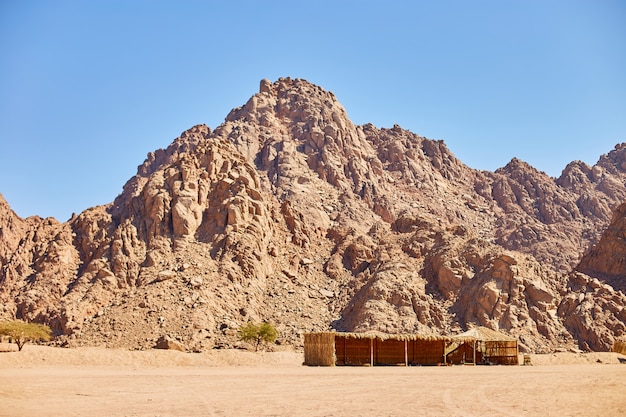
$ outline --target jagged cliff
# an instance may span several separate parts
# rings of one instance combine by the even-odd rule
[[[162,335],[174,336],[192,350],[235,344],[235,329],[246,321],[269,320],[277,324],[282,343],[299,344],[301,332],[331,328],[359,331],[454,333],[477,323],[518,336],[526,350],[546,351],[561,345],[603,350],[626,331],[622,260],[614,259],[615,266],[602,271],[593,260],[607,251],[601,234],[609,225],[613,211],[626,199],[626,145],[619,145],[592,167],[572,161],[557,180],[516,159],[495,172],[477,171],[461,163],[441,141],[432,141],[396,126],[390,129],[354,125],[333,94],[303,80],[285,78],[272,83],[263,79],[259,91],[244,106],[234,109],[214,131],[201,124],[183,133],[166,149],[152,152],[110,205],[91,208],[64,223],[36,217],[21,220],[0,197],[0,315],[47,322],[67,343],[148,348]],[[606,233],[624,233],[620,222]]]

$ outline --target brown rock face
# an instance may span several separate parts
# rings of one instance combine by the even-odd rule
[[[591,278],[581,273],[571,273],[568,285],[568,290],[559,307],[558,314],[563,318],[566,328],[579,342],[583,349],[610,350],[616,338],[626,333],[626,297],[622,291],[617,291],[609,285],[602,283],[595,278]]]
[[[619,206],[614,213],[610,224],[602,236],[599,242],[585,254],[576,268],[579,271],[608,283],[615,289],[626,293],[626,203]]]
[[[19,245],[20,240],[24,234],[28,227],[28,223],[17,216],[15,212],[13,212],[1,193],[0,196],[0,260],[9,259],[15,251]]]
[[[66,343],[151,348],[166,336],[192,351],[235,344],[237,327],[249,321],[269,320],[277,325],[281,343],[300,344],[302,332],[332,328],[355,331],[450,333],[478,324],[518,336],[528,351],[546,351],[562,345],[604,350],[625,331],[622,234],[623,206],[618,209],[606,234],[600,239],[614,209],[626,199],[626,145],[619,145],[592,167],[579,162],[570,163],[557,180],[516,159],[495,172],[473,170],[455,158],[442,141],[432,141],[396,126],[389,129],[354,125],[334,95],[303,80],[286,78],[273,82],[262,80],[259,91],[244,106],[234,109],[214,131],[201,124],[187,130],[166,149],[151,153],[112,204],[88,209],[65,223],[35,217],[21,220],[0,197],[0,316],[47,322]],[[577,272],[569,273],[592,244],[598,244],[581,261]]]

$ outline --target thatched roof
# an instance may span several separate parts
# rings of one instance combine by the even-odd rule
[[[454,340],[472,338],[481,341],[516,341],[517,339],[513,337],[507,335],[485,327],[480,326],[471,329],[463,333],[453,336]]]
[[[354,339],[375,339],[383,341],[389,340],[408,341],[445,341],[449,342],[453,341],[459,341],[459,338],[453,338],[448,336],[434,335],[406,334],[390,334],[373,331],[361,333],[341,332],[320,332],[317,334],[325,334]],[[461,337],[460,339],[466,339],[462,341],[472,341],[476,338],[470,337],[465,338]]]

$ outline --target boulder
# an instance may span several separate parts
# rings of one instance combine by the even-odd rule
[[[186,352],[186,348],[183,344],[168,336],[164,335],[159,338],[156,343],[155,347],[156,349],[175,350],[183,352]]]

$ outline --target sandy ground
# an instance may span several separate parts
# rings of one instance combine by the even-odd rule
[[[22,352],[4,352],[0,353],[0,416],[87,416],[91,417],[122,416],[385,416],[626,416],[626,366],[617,359],[625,357],[612,353],[532,355],[533,366],[374,367],[358,367],[314,368],[302,366],[302,353],[290,351],[259,353],[226,350],[197,353],[152,350],[143,352],[94,348],[65,349],[26,345]],[[0,345],[0,351],[7,350],[7,345]]]

